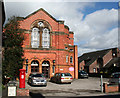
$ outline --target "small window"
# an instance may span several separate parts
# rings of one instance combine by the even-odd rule
[[[58,76],[58,74],[57,74],[54,76]]]
[[[66,63],[68,63],[68,54],[66,57]]]
[[[93,68],[93,72],[96,73],[96,68]]]
[[[70,63],[73,63],[73,57],[71,55],[70,59]]]
[[[42,27],[44,26],[43,22],[39,22],[38,24],[41,28]]]
[[[69,49],[67,48],[69,47],[65,47],[65,50]]]
[[[51,67],[53,68],[53,73],[55,73],[55,66]]]
[[[26,73],[28,73],[28,64],[26,64]]]
[[[70,49],[71,53],[73,50],[74,49]]]

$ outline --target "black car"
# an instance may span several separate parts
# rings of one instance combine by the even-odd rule
[[[82,70],[79,70],[78,73],[78,78],[88,78],[88,73]]]
[[[118,84],[119,82],[120,76],[120,72],[114,72],[116,73],[112,73],[111,77],[108,82],[110,84]]]

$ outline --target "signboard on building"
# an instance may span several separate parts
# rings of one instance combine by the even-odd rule
[[[74,71],[74,67],[70,67],[69,70],[70,71]]]

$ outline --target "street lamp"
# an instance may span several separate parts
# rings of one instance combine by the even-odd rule
[[[55,60],[53,60],[53,73],[55,73],[55,66],[54,63],[55,65]]]

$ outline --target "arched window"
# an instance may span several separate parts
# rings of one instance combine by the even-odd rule
[[[68,55],[66,55],[66,63],[68,63]]]
[[[70,63],[73,63],[73,57],[71,55],[70,59]]]
[[[42,47],[45,48],[49,48],[50,44],[50,38],[49,29],[45,28],[44,27],[42,34]]]
[[[31,44],[32,48],[39,48],[39,43],[40,39],[39,34],[39,29],[38,28],[34,28],[32,29],[31,38]]]

